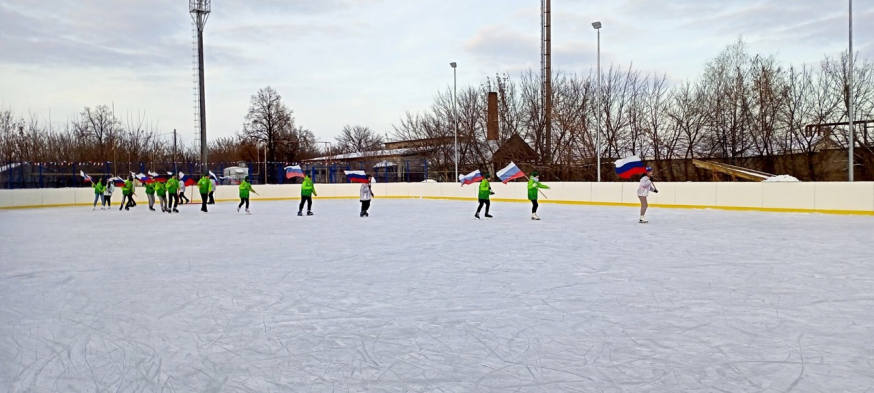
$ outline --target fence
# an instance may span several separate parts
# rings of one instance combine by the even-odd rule
[[[226,168],[241,167],[240,163],[210,163],[205,172],[199,163],[141,163],[86,162],[68,163],[47,162],[43,163],[14,162],[12,163],[0,163],[0,189],[64,188],[91,186],[80,176],[80,171],[94,178],[108,178],[114,175],[125,176],[131,172],[140,173],[154,172],[159,173],[174,173],[183,172],[198,178],[204,173],[210,171],[220,177],[220,184],[233,184],[232,180],[223,177]],[[374,165],[369,162],[352,162],[321,164],[302,164],[301,169],[318,183],[347,183],[344,170],[363,170],[378,183],[409,182],[420,182],[428,179],[428,163],[422,159],[396,162],[381,162]],[[247,162],[244,168],[253,184],[290,184],[299,183],[300,179],[286,179],[284,168],[289,164],[276,162],[265,163]]]

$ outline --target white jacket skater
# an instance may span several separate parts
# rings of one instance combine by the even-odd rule
[[[370,182],[361,184],[360,193],[360,198],[361,206],[360,217],[369,217],[368,210],[370,206],[371,200],[373,198],[373,194]]]
[[[650,167],[646,167],[646,174],[641,178],[640,183],[637,194],[641,204],[640,215],[639,223],[648,223],[648,221],[645,217],[645,214],[648,207],[647,197],[651,191],[657,193],[658,191],[653,184],[651,180],[652,172],[654,170]]]

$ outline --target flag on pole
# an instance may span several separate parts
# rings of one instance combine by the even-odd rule
[[[634,175],[646,174],[646,170],[644,165],[638,156],[632,156],[615,161],[616,173],[620,178],[627,179]]]
[[[218,182],[218,177],[211,171],[209,171],[209,177],[216,182]]]
[[[301,178],[305,177],[305,176],[300,166],[289,166],[284,168],[286,172],[286,178],[289,179],[296,177],[301,177]]]
[[[526,177],[525,173],[514,163],[512,161],[508,166],[504,168],[497,172],[498,178],[505,184],[512,180],[519,178]]]
[[[186,175],[182,172],[179,172],[180,180],[184,186],[192,186],[196,184],[198,183],[192,178]]]
[[[345,174],[348,180],[353,183],[367,183],[368,181],[366,173],[362,170],[344,170]]]
[[[483,180],[484,178],[478,169],[466,175],[460,175],[459,181],[462,183],[461,186],[475,183]]]
[[[140,174],[136,174],[135,177],[142,184],[151,184],[155,182],[156,181],[152,178],[141,173]]]
[[[169,178],[169,174],[159,174],[152,172],[148,172],[148,175],[152,178],[153,182],[164,183],[166,183]]]
[[[108,178],[108,182],[112,182],[113,185],[117,187],[123,187],[125,184],[125,180],[119,177],[113,177],[109,179]]]
[[[83,177],[85,182],[93,182],[92,178],[88,175],[83,172],[85,171],[80,171],[81,176]]]

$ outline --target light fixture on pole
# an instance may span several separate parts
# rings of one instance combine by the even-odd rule
[[[456,73],[457,63],[455,62],[451,62],[450,65],[453,69],[453,108],[454,130],[455,128],[454,137],[454,152],[455,174],[455,181],[459,181],[458,164],[458,137],[457,139],[458,131],[457,106],[457,71]]]
[[[854,84],[853,80],[854,66],[853,38],[852,11],[852,0],[849,0],[849,37],[848,82],[848,122],[849,126],[848,153],[848,182],[854,182],[854,127],[853,123],[854,119]]]
[[[601,21],[597,21],[592,24],[593,28],[597,30],[597,79],[598,77],[596,96],[600,103],[601,83],[600,54],[600,30],[602,26]],[[600,155],[601,151],[600,138],[600,104],[596,107],[597,112],[598,122],[596,129],[596,156],[597,160],[596,165],[597,181],[601,182],[601,162]]]

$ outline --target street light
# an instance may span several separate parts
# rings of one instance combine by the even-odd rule
[[[593,28],[597,30],[597,78],[598,78],[596,98],[600,101],[601,83],[600,54],[600,30],[602,26],[601,21],[597,21],[592,24]],[[600,143],[600,108],[596,106],[598,121],[598,126],[596,130],[596,151],[597,165],[596,169],[597,173],[597,182],[601,182],[601,165],[600,152],[601,148]]]
[[[853,120],[854,116],[853,91],[854,85],[853,81],[854,63],[853,59],[854,57],[853,49],[852,0],[849,0],[849,46],[848,95],[848,115],[849,133],[848,154],[849,158],[848,175],[849,182],[854,182],[854,133]]]
[[[451,62],[450,65],[453,69],[453,78],[454,82],[453,89],[453,114],[455,130],[454,137],[454,151],[455,173],[455,181],[459,181],[458,164],[458,141],[457,137],[458,133],[457,102],[457,71],[456,73],[457,63],[455,62]]]

